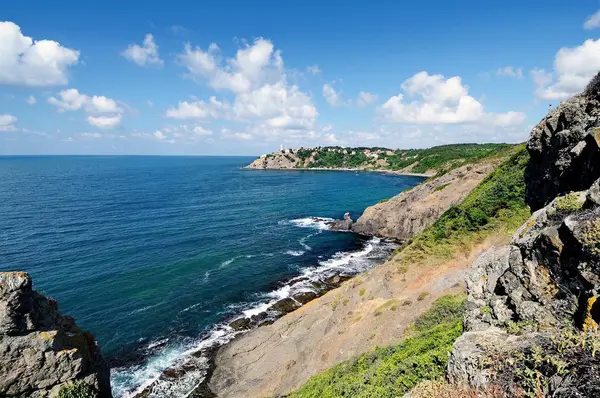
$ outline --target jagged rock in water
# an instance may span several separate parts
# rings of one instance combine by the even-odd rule
[[[347,231],[351,230],[353,223],[353,221],[350,215],[350,213],[345,213],[343,219],[341,220],[334,220],[331,222],[329,224],[330,229],[336,231]]]
[[[589,85],[584,92],[563,102],[549,113],[532,131],[530,139],[527,146],[531,159],[525,173],[525,177],[527,185],[527,202],[533,210],[537,210],[548,203],[558,195],[574,191],[580,191],[588,188],[594,180],[600,177],[600,148],[600,73]]]
[[[80,379],[95,390],[100,397],[111,397],[109,369],[102,357],[98,346],[92,335],[79,329],[72,318],[59,314],[56,302],[32,290],[32,281],[29,275],[23,272],[0,272],[0,396],[15,397],[27,396],[36,398],[57,396],[61,388]]]

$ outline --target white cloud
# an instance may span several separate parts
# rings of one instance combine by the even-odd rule
[[[122,56],[140,66],[144,66],[153,65],[162,66],[164,62],[159,56],[158,47],[154,40],[153,34],[148,33],[145,36],[142,46],[135,44],[130,44],[126,50],[121,53]]]
[[[360,107],[365,107],[378,100],[378,95],[367,92],[361,91],[358,96],[357,103]]]
[[[193,48],[189,43],[185,45],[184,52],[178,56],[178,62],[188,70],[188,76],[199,82],[205,82],[215,90],[226,90],[233,94],[233,101],[221,101],[212,96],[208,101],[196,100],[194,102],[182,101],[175,107],[169,108],[166,113],[167,117],[179,119],[194,119],[198,120],[223,119],[243,124],[242,131],[221,133],[236,139],[245,139],[258,138],[268,140],[299,136],[308,133],[313,127],[318,114],[310,95],[302,91],[297,85],[289,83],[280,53],[270,41],[259,38],[237,50],[234,58],[224,58],[221,54],[219,47],[214,43],[205,51],[197,47]]]
[[[103,135],[99,133],[95,132],[85,132],[87,133],[82,133],[81,135],[83,138],[98,139],[103,137]]]
[[[522,124],[525,120],[526,114],[522,112],[509,111],[509,112],[502,114],[491,114],[492,123],[497,126],[503,127],[514,126]]]
[[[33,105],[37,103],[36,98],[32,95],[31,95],[27,98],[26,102],[31,105]]]
[[[336,135],[332,133],[328,133],[324,135],[324,139],[326,143],[331,144],[339,144],[340,142],[340,141]]]
[[[582,91],[586,86],[594,75],[600,70],[600,39],[596,40],[589,39],[579,46],[571,48],[565,47],[560,49],[555,56],[553,73],[540,69],[535,69],[531,71],[535,86],[535,94],[539,99],[548,100],[562,100]]]
[[[320,75],[322,72],[320,68],[316,65],[311,65],[306,68],[307,72],[313,75],[313,76]]]
[[[206,80],[213,89],[223,89],[238,93],[249,91],[270,82],[279,81],[283,72],[283,62],[279,51],[274,49],[272,42],[259,37],[252,44],[238,50],[235,57],[226,60],[223,65],[219,47],[213,42],[206,52],[197,47],[193,49],[190,43],[185,44],[183,53],[178,55],[178,60],[188,71],[190,76],[198,81]]]
[[[523,77],[523,73],[522,68],[516,68],[512,66],[505,66],[507,67],[497,69],[496,74],[498,76],[503,76],[517,78],[519,79]]]
[[[336,91],[334,87],[327,83],[322,86],[322,94],[324,98],[329,105],[333,107],[345,106],[350,104],[350,101],[347,101],[344,99],[341,91]]]
[[[399,94],[390,98],[380,107],[379,111],[387,121],[398,123],[429,124],[459,124],[468,123],[491,124],[499,126],[510,126],[524,122],[525,114],[519,112],[497,113],[485,113],[483,105],[473,97],[468,94],[468,87],[463,85],[460,77],[456,76],[447,79],[441,75],[430,75],[426,72],[420,72],[401,83],[404,94]],[[414,101],[405,101],[405,96],[414,98]]]
[[[17,117],[14,116],[9,114],[0,114],[0,131],[15,131],[14,123],[17,121]]]
[[[483,105],[468,94],[468,88],[462,84],[461,78],[457,76],[446,79],[441,75],[430,75],[426,72],[420,72],[403,82],[401,86],[407,96],[418,98],[411,102],[405,102],[403,93],[392,97],[381,107],[381,111],[386,119],[393,122],[424,123],[440,123],[447,124],[468,122],[479,120],[483,114]]]
[[[88,116],[87,120],[90,125],[100,128],[105,129],[113,128],[120,124],[124,110],[118,104],[116,100],[103,96],[89,96],[81,93],[76,89],[67,89],[59,92],[56,97],[52,96],[47,102],[57,107],[59,112],[72,111],[83,109]]]
[[[600,28],[600,10],[595,13],[587,17],[584,23],[583,27],[586,29],[590,30],[598,28]]]
[[[103,129],[109,129],[114,128],[119,125],[121,121],[122,115],[118,114],[110,116],[87,116],[87,120],[90,125]]]
[[[75,140],[71,137],[68,137],[62,140],[60,141],[65,142],[72,142]]]
[[[154,108],[154,103],[152,101],[148,100],[147,103],[148,107],[152,108],[153,106]]]
[[[207,102],[200,100],[194,102],[180,101],[177,107],[172,107],[166,110],[166,117],[170,118],[179,119],[217,119],[224,116],[230,106],[227,104],[216,99],[213,95]]]
[[[12,22],[0,22],[0,84],[12,84],[32,86],[41,86],[62,85],[68,83],[68,69],[79,61],[79,52],[62,46],[57,42],[50,40],[34,40],[30,37],[23,35],[19,26]]]
[[[247,121],[263,123],[270,127],[285,129],[306,129],[311,128],[318,114],[309,96],[301,91],[298,86],[293,85],[291,86],[286,85],[284,81],[280,81],[275,84],[267,84],[260,88],[247,93],[242,93],[237,96],[233,108],[233,113],[236,120],[243,121]]]
[[[157,140],[165,140],[167,137],[160,131],[158,130],[154,132],[153,135]]]

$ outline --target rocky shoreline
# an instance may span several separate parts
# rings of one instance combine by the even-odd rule
[[[422,173],[415,173],[395,170],[377,169],[355,168],[334,168],[312,167],[296,167],[292,168],[286,167],[276,168],[272,167],[268,168],[262,168],[252,167],[249,165],[242,167],[242,169],[257,170],[274,170],[283,171],[281,170],[290,171],[333,171],[356,172],[371,172],[378,173],[401,176],[408,176],[415,177],[430,178],[434,177],[437,173],[436,172]]]

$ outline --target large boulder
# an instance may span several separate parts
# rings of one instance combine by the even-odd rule
[[[25,396],[34,398],[55,397],[62,388],[78,381],[85,383],[101,397],[111,397],[109,369],[102,357],[98,346],[92,335],[79,329],[72,318],[59,313],[56,301],[49,299],[33,290],[31,277],[25,272],[0,272],[0,396],[15,397]]]
[[[544,206],[557,196],[572,191],[578,191],[586,189],[600,176],[600,164],[599,160],[600,151],[600,73],[590,83],[584,92],[569,99],[550,111],[546,117],[533,129],[527,146],[531,159],[526,171],[525,176],[527,187],[527,202],[534,211]]]

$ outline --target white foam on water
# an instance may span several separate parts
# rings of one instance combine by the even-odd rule
[[[305,252],[306,251],[298,250],[299,251],[293,250],[287,250],[285,253],[285,254],[296,257],[302,256]]]
[[[216,325],[197,340],[190,339],[183,341],[155,341],[148,344],[147,349],[165,345],[157,354],[149,357],[145,363],[128,367],[112,369],[113,394],[117,398],[131,397],[150,386],[152,390],[148,398],[172,398],[188,396],[204,379],[208,365],[208,357],[193,355],[207,348],[225,344],[244,331],[235,331],[225,323]],[[337,273],[355,274],[367,270],[375,265],[375,259],[381,260],[382,250],[388,253],[398,245],[372,237],[361,250],[349,252],[339,252],[326,260],[319,261],[317,265],[303,269],[300,275],[290,280],[279,288],[263,295],[254,303],[240,304],[232,307],[238,308],[237,315],[229,320],[244,316],[248,318],[268,311],[271,306],[280,300],[301,292],[314,291],[314,287],[311,282],[319,281]],[[180,379],[170,381],[160,377],[165,369],[182,366],[186,364],[186,371]],[[184,311],[196,307],[199,303],[188,307]],[[229,264],[236,259],[229,259]]]
[[[330,229],[328,223],[334,221],[334,219],[325,217],[306,217],[297,219],[289,220],[289,222],[298,227],[306,228],[310,228],[322,230],[326,230]]]

